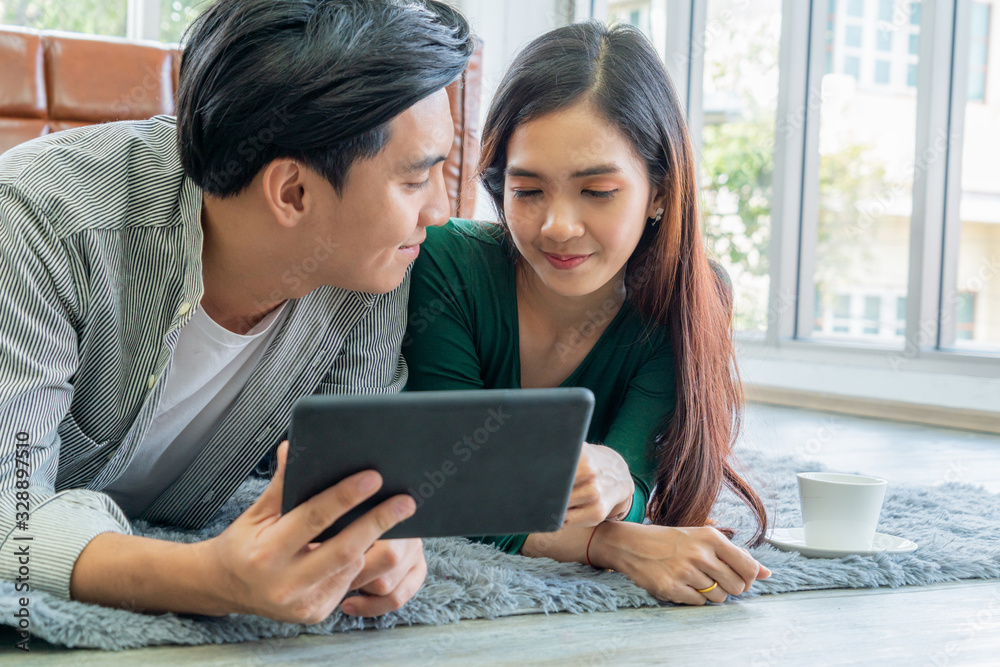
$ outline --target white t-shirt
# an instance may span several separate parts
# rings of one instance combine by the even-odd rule
[[[181,330],[165,379],[166,383],[153,421],[130,462],[120,476],[104,489],[130,518],[138,516],[190,465],[221,423],[281,325],[287,305],[287,300],[263,319],[245,335],[236,334],[219,325],[199,307],[190,320]]]

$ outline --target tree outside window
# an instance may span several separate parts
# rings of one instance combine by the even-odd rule
[[[180,42],[184,32],[190,23],[211,5],[211,0],[160,0],[160,41],[170,43]]]
[[[98,35],[125,37],[127,22],[127,0],[0,0],[0,20],[3,24],[27,27],[37,29],[54,29]]]

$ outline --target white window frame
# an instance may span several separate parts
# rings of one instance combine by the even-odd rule
[[[127,19],[126,38],[132,40],[144,40],[159,41],[160,4],[158,0],[127,0]]]
[[[916,155],[934,155],[925,168],[915,170],[910,240],[905,346],[875,341],[841,342],[809,338],[814,316],[814,276],[819,194],[819,124],[828,0],[783,0],[770,248],[771,266],[767,336],[737,335],[741,357],[753,360],[764,358],[780,361],[891,371],[903,386],[909,375],[930,373],[970,378],[980,390],[985,382],[1000,380],[1000,354],[955,348],[955,311],[947,296],[957,294],[958,252],[961,229],[960,218],[962,143],[966,98],[968,57],[960,46],[968,43],[971,0],[923,0],[921,4],[919,69],[916,102]],[[699,149],[702,123],[701,89],[704,64],[704,35],[708,0],[671,0],[668,33],[673,50],[665,62],[686,106],[692,139]],[[896,49],[908,50],[909,29],[901,31]],[[607,16],[595,10],[594,18]]]

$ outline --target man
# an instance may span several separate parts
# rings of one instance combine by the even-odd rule
[[[77,600],[152,612],[253,613],[284,621],[320,623],[343,601],[344,613],[373,616],[398,608],[416,592],[427,574],[420,540],[377,541],[383,533],[415,510],[408,495],[389,499],[323,544],[309,540],[381,485],[376,472],[358,473],[283,516],[280,509],[287,442],[278,447],[272,482],[258,500],[218,537],[191,545],[133,536],[128,520],[138,518],[187,527],[202,527],[287,430],[291,404],[304,394],[396,392],[406,383],[406,367],[400,356],[410,266],[429,225],[443,224],[449,213],[442,166],[454,138],[445,87],[465,69],[473,48],[467,22],[447,5],[429,0],[219,0],[191,28],[181,67],[177,116],[73,130],[33,141],[0,158],[0,577]],[[29,574],[20,569],[18,550],[28,550]]]

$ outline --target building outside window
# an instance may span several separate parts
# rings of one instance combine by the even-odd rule
[[[989,46],[991,11],[991,5],[975,1],[972,5],[972,20],[969,51],[968,90],[968,101],[982,102],[985,100],[989,55]]]

